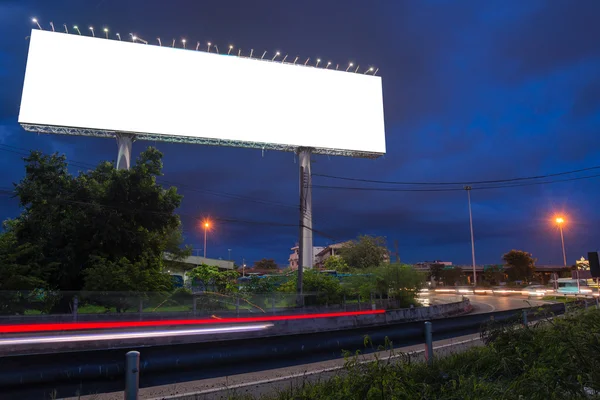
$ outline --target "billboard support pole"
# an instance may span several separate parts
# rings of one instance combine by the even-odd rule
[[[312,152],[310,148],[298,148],[300,176],[300,205],[299,209],[300,213],[299,220],[299,256],[297,285],[298,299],[299,305],[303,305],[303,272],[304,268],[312,268],[314,259],[313,250],[312,213],[312,186],[311,163],[311,154]]]
[[[118,155],[116,165],[117,170],[125,169],[129,170],[130,166],[132,145],[134,140],[134,135],[125,133],[117,133],[116,137],[117,141],[118,151]]]

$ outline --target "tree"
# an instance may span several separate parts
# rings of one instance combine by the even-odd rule
[[[483,279],[485,281],[492,285],[499,285],[505,278],[504,268],[499,265],[494,265],[490,266],[484,266]]]
[[[252,267],[256,270],[263,271],[278,271],[278,267],[277,264],[274,259],[268,259],[264,258],[262,259],[254,262],[254,266]]]
[[[463,284],[466,280],[465,276],[461,268],[457,267],[445,267],[441,272],[440,278],[442,282],[446,285],[453,286]]]
[[[502,256],[505,263],[505,268],[509,281],[515,281],[520,280],[528,282],[533,278],[535,261],[531,254],[520,250],[512,250]]]
[[[350,267],[360,269],[366,269],[379,266],[385,261],[388,255],[388,251],[386,247],[385,239],[382,237],[377,237],[366,235],[357,237],[359,238],[346,244],[340,249],[339,254]]]
[[[442,272],[446,265],[442,264],[434,263],[430,265],[429,270],[430,279],[432,279],[437,283],[441,282],[440,281],[442,276]]]
[[[162,154],[154,148],[148,148],[139,157],[135,165],[129,170],[117,170],[111,163],[105,162],[94,169],[74,176],[69,173],[65,156],[47,155],[35,151],[25,158],[25,177],[14,188],[24,212],[9,224],[4,234],[13,235],[10,245],[0,250],[4,257],[17,260],[19,264],[31,266],[34,270],[27,276],[41,280],[34,285],[60,291],[105,290],[149,291],[165,287],[163,280],[159,278],[165,264],[164,255],[168,251],[175,258],[185,255],[187,250],[181,250],[180,218],[174,212],[179,206],[182,198],[173,187],[166,189],[156,183],[156,177],[162,175]],[[68,310],[70,298],[64,298],[58,306],[63,312]],[[102,267],[131,275],[126,277],[101,271]],[[23,281],[14,288],[29,289],[32,283]],[[0,270],[7,268],[3,263]]]
[[[327,258],[324,264],[324,269],[327,270],[334,270],[338,272],[349,272],[350,270],[349,266],[348,265],[342,257],[333,255]]]
[[[237,279],[239,275],[237,271],[230,270],[222,271],[216,266],[210,266],[202,263],[201,265],[193,269],[188,273],[188,277],[195,283],[199,284],[202,291],[207,292],[214,292],[224,294],[229,294],[237,291]]]
[[[322,273],[313,269],[309,269],[304,272],[303,277],[303,291],[305,294],[305,305],[320,305],[341,303],[343,294],[341,285],[338,279],[328,274]],[[279,287],[279,292],[290,293],[296,293],[297,283],[297,273],[290,280]]]

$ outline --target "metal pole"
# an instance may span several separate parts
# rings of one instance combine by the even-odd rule
[[[131,351],[126,354],[126,370],[125,385],[124,400],[138,400],[139,390],[139,369],[140,353],[136,351]]]
[[[204,235],[204,257],[206,260],[206,255],[207,239],[207,228],[205,225],[204,230],[205,230]]]
[[[132,146],[134,140],[134,136],[130,134],[122,133],[117,133],[116,137],[118,148],[118,155],[116,164],[116,168],[119,170],[126,169],[127,171],[130,167]]]
[[[468,203],[470,223],[471,244],[472,250],[472,257],[473,279],[473,285],[476,286],[477,282],[476,269],[475,254],[474,241],[474,237],[472,217],[471,201],[470,196],[471,186],[466,186],[463,188],[467,191],[468,197]]]
[[[428,364],[428,365],[432,365],[433,361],[433,350],[432,327],[432,323],[428,321],[428,322],[423,323],[425,324],[425,358]]]
[[[563,256],[564,267],[567,268],[566,253],[565,249],[564,236],[563,231],[562,224],[559,224],[559,227],[561,239],[562,248]],[[579,269],[576,263],[576,275],[578,292],[576,293],[580,294],[580,288],[579,273]]]

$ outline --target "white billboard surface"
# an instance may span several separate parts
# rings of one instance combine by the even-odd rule
[[[374,157],[385,153],[385,136],[381,77],[377,76],[211,53],[39,30],[32,30],[19,118],[19,122],[30,131],[45,127],[75,128],[55,132],[90,135],[109,136],[118,132],[136,133],[139,139],[148,139],[285,150],[309,147],[319,153]]]

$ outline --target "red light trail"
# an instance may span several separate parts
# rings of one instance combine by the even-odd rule
[[[343,312],[308,314],[255,317],[227,318],[219,319],[193,319],[171,320],[139,321],[115,321],[93,322],[50,323],[8,325],[0,325],[0,334],[11,333],[28,333],[56,331],[72,331],[102,329],[135,328],[150,327],[192,325],[221,324],[231,324],[255,322],[269,322],[337,317],[348,317],[366,315],[383,314],[386,310],[371,310],[367,311]]]

